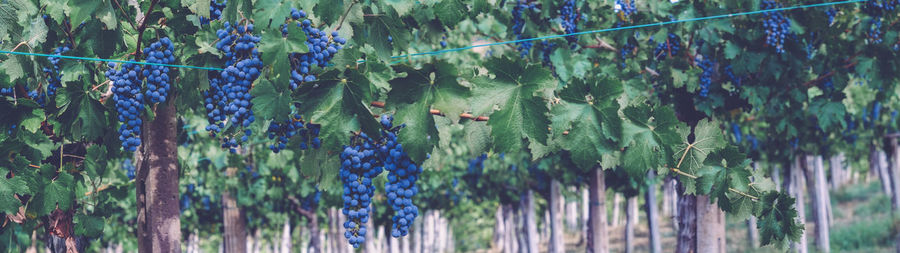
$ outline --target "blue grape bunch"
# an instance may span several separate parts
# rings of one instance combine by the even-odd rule
[[[327,33],[312,26],[312,20],[306,19],[307,15],[303,10],[291,9],[291,21],[298,22],[296,26],[300,27],[305,34],[307,39],[305,42],[310,51],[306,53],[291,53],[289,56],[292,68],[290,85],[291,89],[295,89],[305,82],[311,82],[316,81],[316,77],[311,72],[312,66],[326,67],[331,60],[343,46],[347,42],[345,38],[340,37],[337,31],[333,31],[330,37],[325,34]],[[282,32],[283,36],[287,36],[289,22],[282,25]]]
[[[340,156],[341,161],[340,174],[343,185],[343,205],[342,214],[349,216],[343,226],[346,230],[344,234],[350,244],[357,248],[365,242],[365,237],[367,232],[365,224],[368,220],[371,209],[371,201],[376,187],[372,184],[373,179],[382,172],[382,163],[376,151],[377,144],[363,132],[351,137],[351,146],[345,146]]]
[[[216,44],[216,48],[225,55],[227,67],[222,72],[214,71],[210,72],[210,89],[204,93],[208,119],[210,125],[206,128],[213,135],[223,130],[225,125],[223,121],[229,121],[237,127],[248,128],[255,120],[251,102],[253,98],[249,92],[253,83],[260,75],[263,64],[259,57],[259,53],[255,46],[260,42],[260,37],[253,35],[254,24],[250,23],[244,24],[231,24],[225,21],[224,28],[217,31],[219,40]],[[240,137],[239,143],[237,137],[223,137],[223,148],[229,148],[233,153],[239,144],[247,141],[252,132],[249,128],[243,130],[244,135]]]
[[[838,12],[836,8],[832,6],[832,7],[827,8],[825,11],[825,13],[828,19],[828,25],[830,26],[834,24],[834,19]]]
[[[615,3],[614,9],[616,13],[621,13],[622,17],[626,18],[632,15],[637,13],[637,9],[635,4],[635,0],[616,0]]]
[[[143,75],[147,80],[147,88],[145,95],[149,103],[165,103],[170,87],[170,79],[169,72],[171,67],[155,65],[148,65],[143,70]],[[159,41],[151,43],[149,47],[143,49],[148,63],[171,64],[175,62],[175,58],[173,54],[174,48],[171,40],[167,37],[163,37]]]
[[[135,167],[131,159],[126,159],[122,162],[122,166],[126,171],[126,176],[130,179],[128,180],[133,180],[135,177]]]
[[[133,63],[124,63],[117,72],[115,63],[108,63],[109,69],[104,73],[112,84],[113,99],[115,103],[118,116],[118,121],[122,124],[118,130],[119,134],[119,139],[122,143],[124,149],[129,152],[134,152],[141,143],[141,113],[144,109],[144,96],[142,93],[141,80],[139,75],[141,74],[141,66]]]
[[[735,138],[735,142],[737,143],[741,143],[743,138],[743,133],[742,135],[741,127],[736,123],[732,122],[731,125],[732,131]]]
[[[560,11],[560,16],[561,24],[566,34],[578,33],[577,23],[579,20],[581,15],[579,14],[577,9],[575,0],[567,0],[564,4]],[[573,35],[565,37],[568,42],[570,43],[570,47],[574,49],[577,45],[577,37]]]
[[[422,172],[422,168],[414,163],[397,140],[397,133],[404,125],[393,127],[393,117],[390,115],[382,115],[380,121],[382,125],[382,135],[381,146],[378,147],[379,155],[383,161],[385,170],[388,171],[387,180],[385,186],[387,194],[387,199],[395,213],[392,219],[392,225],[391,236],[396,238],[407,235],[414,220],[418,215],[418,209],[412,202],[412,197],[416,195],[418,189],[415,184],[419,176]]]
[[[699,57],[699,54],[697,59],[698,63],[697,66],[701,68],[702,71],[700,77],[700,94],[698,94],[702,97],[708,97],[709,89],[712,82],[712,78],[714,71],[715,62],[706,57]]]
[[[441,39],[440,44],[442,48],[446,48],[448,44],[447,43],[447,38],[445,34],[443,37],[442,35],[442,41]]]
[[[527,38],[524,34],[525,20],[525,10],[538,10],[536,3],[529,3],[524,0],[517,0],[515,5],[512,10],[513,24],[512,28],[513,32],[516,36],[516,39],[519,40]],[[516,42],[517,49],[520,53],[521,58],[526,58],[533,46],[533,41],[524,41],[522,42]]]
[[[633,53],[636,47],[637,46],[630,41],[627,41],[619,50],[620,63],[620,67],[624,69],[625,67],[626,69],[626,61],[629,55]]]
[[[315,192],[304,197],[300,200],[301,204],[301,208],[305,210],[315,210],[318,206],[320,201],[321,195],[321,191],[316,186]]]
[[[287,148],[287,144],[290,138],[298,134],[301,138],[299,146],[301,150],[307,150],[310,146],[316,149],[321,148],[321,142],[318,137],[321,126],[320,124],[305,123],[301,116],[298,114],[293,114],[290,118],[280,123],[276,122],[271,123],[267,131],[267,135],[270,140],[276,140],[276,143],[268,145],[269,147],[275,154]]]
[[[44,67],[43,71],[47,76],[48,81],[47,90],[47,95],[52,98],[55,97],[58,88],[62,86],[61,78],[62,76],[61,69],[59,63],[61,58],[55,57],[48,57],[52,67],[50,68]],[[54,55],[58,56],[70,50],[70,46],[66,45],[67,46],[58,47],[54,49]]]
[[[881,27],[882,29],[882,17],[897,9],[898,5],[900,5],[900,1],[896,0],[870,0],[865,2],[862,8],[863,12],[871,17],[869,21],[867,35],[867,40],[871,43],[875,44],[883,42]]]
[[[777,53],[781,54],[784,53],[784,43],[785,37],[790,34],[791,20],[784,15],[784,11],[777,11],[773,12],[764,12],[763,15],[765,19],[763,22],[766,34],[766,45],[769,46],[775,47]],[[761,9],[769,9],[782,8],[781,4],[770,0],[763,0],[761,3]]]
[[[733,84],[739,87],[742,85],[742,82],[744,78],[741,76],[737,76],[734,74],[732,65],[727,65],[724,69],[726,76],[730,79]]]
[[[681,46],[681,42],[679,37],[673,33],[669,33],[666,40],[657,44],[656,48],[654,50],[654,55],[657,60],[662,60],[668,57],[672,57],[676,56],[680,52]]]
[[[221,3],[216,0],[211,0],[209,9],[210,11],[210,18],[206,18],[201,16],[200,19],[201,24],[209,24],[211,20],[219,20],[221,16],[222,12],[225,8],[227,3],[227,0],[222,0],[222,2]]]
[[[541,41],[541,48],[542,62],[544,66],[551,66],[552,64],[550,56],[551,56],[553,51],[556,47],[556,43],[552,43],[546,40],[542,40],[544,41]]]

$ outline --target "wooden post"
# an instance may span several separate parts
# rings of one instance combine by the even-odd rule
[[[606,191],[604,177],[604,170],[598,166],[593,169],[590,178],[590,184],[589,197],[590,201],[587,240],[587,251],[594,253],[605,253],[609,252],[607,229],[607,216],[605,202]]]
[[[657,189],[655,183],[656,172],[649,169],[647,179],[649,183],[645,195],[645,210],[647,217],[649,232],[650,252],[657,253],[662,253],[660,232],[659,218],[657,204],[656,191]]]
[[[177,135],[175,93],[168,102],[158,105],[155,119],[144,121],[143,128],[142,145],[139,152],[135,155],[137,159],[136,174],[137,222],[136,226],[139,252],[181,252],[181,237],[179,191],[179,175],[177,157]]]

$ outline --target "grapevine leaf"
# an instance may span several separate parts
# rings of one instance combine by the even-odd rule
[[[817,98],[810,102],[809,107],[810,112],[812,115],[816,115],[818,124],[822,129],[833,129],[841,126],[844,119],[845,111],[844,105],[840,102],[828,101],[825,99],[819,99]]]
[[[94,139],[104,135],[110,126],[105,116],[105,108],[100,102],[89,97],[87,93],[81,89],[81,85],[72,85],[71,83],[63,89],[59,90],[56,99],[56,103],[59,108],[58,118],[62,122],[71,122],[71,124],[62,124],[62,132],[70,132],[74,137],[79,138]],[[113,130],[117,127],[112,126]]]
[[[407,48],[410,34],[404,27],[401,20],[396,11],[392,9],[388,8],[383,15],[379,15],[370,17],[366,17],[367,23],[371,24],[368,31],[368,42],[376,51],[376,55],[379,60],[386,61],[391,60],[392,53],[394,48]],[[389,35],[393,40],[387,39]]]
[[[789,241],[798,241],[804,228],[797,220],[798,216],[798,212],[794,207],[795,199],[784,193],[772,191],[764,194],[757,204],[760,210],[757,223],[760,233],[761,245],[775,244],[783,249]]]
[[[694,133],[694,142],[690,143],[688,137],[691,132],[687,129],[682,129],[680,139],[684,141],[676,147],[674,157],[676,165],[679,170],[694,174],[701,168],[708,155],[715,150],[723,148],[726,143],[724,137],[718,125],[708,120],[702,120],[695,126]]]
[[[74,176],[63,171],[58,174],[56,179],[51,181],[42,191],[36,194],[33,204],[38,215],[45,215],[49,214],[58,207],[61,210],[67,210],[71,208],[74,198]]]
[[[74,24],[80,24],[86,21],[91,18],[95,11],[97,11],[104,2],[105,1],[83,0],[73,0],[68,2],[68,13],[71,20],[70,22]]]
[[[257,0],[253,7],[255,11],[253,14],[253,18],[258,27],[263,28],[261,25],[270,25],[264,28],[270,28],[274,27],[279,29],[271,30],[269,31],[280,31],[280,25],[284,23],[283,22],[290,14],[291,8],[292,7],[280,0]],[[266,44],[270,42],[270,40],[264,40]],[[298,27],[295,25],[289,25],[289,27]]]
[[[0,168],[0,212],[5,213],[16,213],[21,205],[21,201],[15,197],[16,194],[23,195],[31,193],[25,181],[20,177],[16,176],[11,178],[6,178],[10,171],[4,168]]]
[[[547,70],[537,65],[527,64],[523,61],[514,61],[504,57],[489,60],[486,65],[489,71],[494,74],[495,78],[480,77],[471,81],[475,84],[474,93],[476,94],[473,111],[479,115],[493,112],[487,124],[491,126],[494,146],[499,152],[507,152],[518,151],[525,147],[522,140],[526,138],[532,141],[546,143],[549,132],[548,127],[551,123],[546,115],[549,111],[545,98],[550,97],[546,92],[556,87],[557,83]]]
[[[358,131],[360,128],[359,122],[354,112],[347,105],[357,104],[358,107],[362,100],[356,100],[349,96],[348,85],[340,80],[336,77],[336,70],[319,76],[318,87],[313,88],[305,86],[298,90],[301,95],[298,100],[303,102],[299,109],[299,113],[310,122],[331,127],[323,127],[320,131],[320,138],[322,142],[322,149],[329,151],[336,151],[341,150],[340,147],[348,141],[350,131]],[[370,113],[367,117],[374,121]],[[339,164],[335,164],[335,169]]]
[[[23,128],[32,133],[36,133],[41,126],[41,124],[44,120],[44,116],[42,110],[32,110],[30,114],[26,114],[22,120],[20,124]]]
[[[405,124],[406,126],[400,133],[398,137],[413,161],[421,163],[439,141],[439,137],[433,117],[430,113],[431,109],[437,109],[453,120],[457,120],[465,108],[466,102],[465,98],[469,95],[469,90],[457,81],[457,69],[450,64],[442,61],[433,64],[429,64],[417,69],[403,65],[394,68],[397,73],[406,73],[405,77],[390,80],[391,88],[385,105],[387,109],[396,111],[395,120],[398,124]]]
[[[265,79],[260,79],[250,92],[253,97],[252,102],[254,106],[254,112],[260,119],[273,119],[276,121],[280,122],[287,119],[290,115],[291,111],[291,97],[284,92],[276,90],[273,83]]]
[[[332,1],[320,1],[313,9],[313,13],[323,22],[327,24],[336,23],[344,12],[346,9],[347,0],[334,0]]]
[[[307,37],[299,27],[292,25],[288,26],[288,37],[283,37],[280,31],[268,31],[262,35],[262,40],[267,42],[260,45],[259,51],[265,54],[261,57],[265,65],[272,65],[275,61],[283,62],[287,62],[289,53],[307,53],[309,49],[305,43]],[[286,73],[278,73],[281,74],[288,74]]]
[[[454,26],[466,17],[467,11],[467,6],[458,0],[445,0],[441,1],[434,6],[436,16],[445,26],[450,27]]]
[[[623,92],[622,84],[608,79],[592,80],[588,82],[577,80],[571,81],[560,94],[562,101],[558,104],[553,106],[552,112],[553,130],[553,135],[561,135],[562,148],[571,151],[571,158],[580,168],[590,168],[596,165],[602,155],[616,150],[616,146],[612,141],[619,140],[622,133],[622,122],[618,114],[619,106],[617,99]],[[568,135],[562,135],[563,131],[568,131]]]
[[[200,16],[205,17],[210,17],[210,1],[202,0],[181,0],[181,5],[188,8],[192,12]]]
[[[674,112],[671,108],[665,107],[657,108],[654,112],[645,102],[638,102],[625,108],[623,112],[627,120],[624,125],[622,140],[619,145],[626,148],[622,157],[625,170],[631,177],[643,177],[648,169],[660,169],[659,174],[664,175],[668,170],[662,167],[669,164],[667,158],[674,152],[669,148],[679,141],[677,131],[687,127],[678,123],[674,116]]]
[[[81,214],[77,214],[74,218],[74,230],[75,234],[88,237],[95,237],[99,236],[102,232],[105,224],[105,220],[101,217],[94,216]]]
[[[106,162],[107,156],[106,149],[97,145],[95,145],[88,148],[86,156],[83,164],[86,172],[92,178],[96,178],[105,174],[106,168]]]

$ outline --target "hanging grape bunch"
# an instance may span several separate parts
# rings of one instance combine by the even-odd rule
[[[364,133],[352,136],[350,146],[345,146],[340,156],[341,161],[340,176],[343,186],[343,214],[349,217],[343,225],[346,230],[344,234],[350,244],[357,248],[364,243],[367,231],[365,224],[368,220],[372,197],[375,190],[372,180],[382,172],[382,164],[376,152],[376,143]]]
[[[149,103],[164,103],[170,89],[170,79],[169,75],[170,67],[155,65],[147,65],[143,71],[143,76],[147,78],[147,89],[145,95]],[[167,64],[172,64],[176,60],[173,54],[174,48],[172,42],[167,36],[158,41],[150,44],[150,46],[144,49],[144,54],[148,63]]]
[[[707,57],[703,57],[699,54],[696,60],[698,62],[697,66],[701,68],[702,71],[700,77],[700,94],[698,94],[702,97],[707,97],[708,95],[710,86],[712,82],[712,76],[714,72],[714,67],[715,63]]]
[[[560,16],[561,24],[566,34],[570,34],[578,32],[577,25],[581,15],[577,11],[575,0],[567,0],[564,4],[560,11]],[[574,49],[577,45],[577,36],[566,36],[565,38],[569,43],[571,48]]]
[[[50,98],[55,97],[57,89],[62,86],[61,79],[62,75],[61,73],[61,69],[59,64],[60,60],[58,57],[48,57],[49,62],[50,61],[52,68],[43,68],[43,72],[47,75],[47,79],[48,83],[47,88],[47,94]],[[54,49],[54,55],[60,55],[70,50],[70,46],[67,45],[62,47],[58,47]]]
[[[635,4],[635,0],[616,0],[615,3],[614,10],[619,16],[621,20],[626,20],[632,15],[637,13],[636,5]]]
[[[318,137],[319,131],[322,126],[318,124],[306,123],[299,114],[293,114],[290,118],[280,123],[276,122],[271,123],[267,131],[267,135],[270,140],[276,140],[276,143],[269,145],[269,147],[275,154],[286,148],[290,138],[296,135],[300,135],[300,142],[299,146],[301,150],[306,150],[311,146],[315,149],[321,148],[321,142]]]
[[[681,47],[680,43],[680,38],[676,35],[672,33],[669,33],[666,40],[658,44],[654,50],[654,55],[657,60],[662,60],[668,57],[672,57],[676,55],[680,52]]]
[[[418,214],[418,209],[412,202],[412,198],[418,191],[415,184],[423,170],[414,163],[403,149],[402,145],[397,141],[397,133],[404,125],[393,127],[393,117],[389,115],[382,115],[380,122],[383,126],[381,145],[378,150],[380,156],[384,163],[384,167],[388,172],[387,178],[388,180],[385,185],[388,201],[395,213],[392,219],[392,228],[391,235],[395,237],[407,236],[409,228]]]
[[[210,18],[206,18],[201,16],[200,19],[201,24],[208,24],[213,20],[218,20],[221,16],[222,12],[225,8],[227,3],[227,0],[222,0],[222,2],[221,3],[216,0],[211,0],[210,3],[209,7],[210,13]]]
[[[119,139],[122,143],[124,149],[129,152],[134,152],[141,143],[141,129],[142,121],[140,117],[141,113],[144,109],[144,100],[141,88],[141,82],[139,76],[141,72],[141,66],[133,63],[124,63],[117,72],[115,63],[108,63],[109,68],[105,74],[112,86],[113,98],[118,116],[118,121],[122,124],[119,129]]]
[[[290,58],[292,70],[291,75],[291,89],[296,89],[301,84],[305,82],[312,82],[316,80],[315,76],[310,73],[313,66],[326,67],[333,57],[342,47],[346,43],[346,39],[340,37],[337,31],[333,31],[330,37],[326,36],[326,32],[313,27],[310,19],[304,19],[308,16],[303,10],[291,9],[291,21],[298,22],[297,26],[301,28],[307,39],[305,43],[310,51],[306,53],[291,53]],[[288,32],[287,28],[290,22],[282,25],[282,34],[286,37]]]
[[[766,45],[769,46],[775,47],[777,53],[784,53],[784,43],[785,37],[791,33],[790,31],[791,21],[785,16],[783,11],[777,11],[773,12],[764,12],[763,15],[765,19],[763,22],[766,34]],[[774,1],[766,0],[761,2],[761,10],[781,8],[781,4]]]
[[[243,24],[231,24],[225,21],[224,28],[217,31],[218,40],[215,47],[224,54],[227,67],[216,75],[216,71],[210,72],[210,89],[204,93],[208,119],[211,125],[206,128],[213,135],[223,130],[226,124],[222,121],[228,121],[237,128],[247,128],[256,119],[253,114],[250,90],[254,81],[260,76],[263,65],[256,46],[260,41],[260,37],[253,35],[254,24],[248,22]],[[246,142],[252,133],[251,129],[244,129],[239,143],[236,136],[223,137],[222,148],[229,148],[233,153],[240,143]]]
[[[519,40],[527,38],[523,35],[525,26],[525,21],[524,16],[525,14],[525,10],[529,10],[538,11],[536,3],[528,3],[524,0],[518,0],[512,10],[512,15],[514,23],[512,27],[513,32],[516,36],[516,40]],[[526,58],[528,54],[533,45],[533,41],[525,41],[521,42],[516,42],[517,48],[520,53],[521,58]]]

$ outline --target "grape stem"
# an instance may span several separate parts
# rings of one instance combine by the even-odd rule
[[[294,196],[289,194],[288,198],[295,206],[295,210],[300,214],[310,219],[316,215],[314,212],[308,210],[302,209],[300,201]]]
[[[358,1],[353,1],[348,7],[345,11],[343,15],[342,15],[338,25],[334,30],[335,31],[336,31],[340,30],[345,19],[349,12],[357,2]]]
[[[128,15],[126,11],[125,11],[119,3],[118,0],[113,0],[113,1],[122,13],[123,15],[134,30],[137,30],[137,28],[134,23],[135,22],[128,18],[127,19]]]

